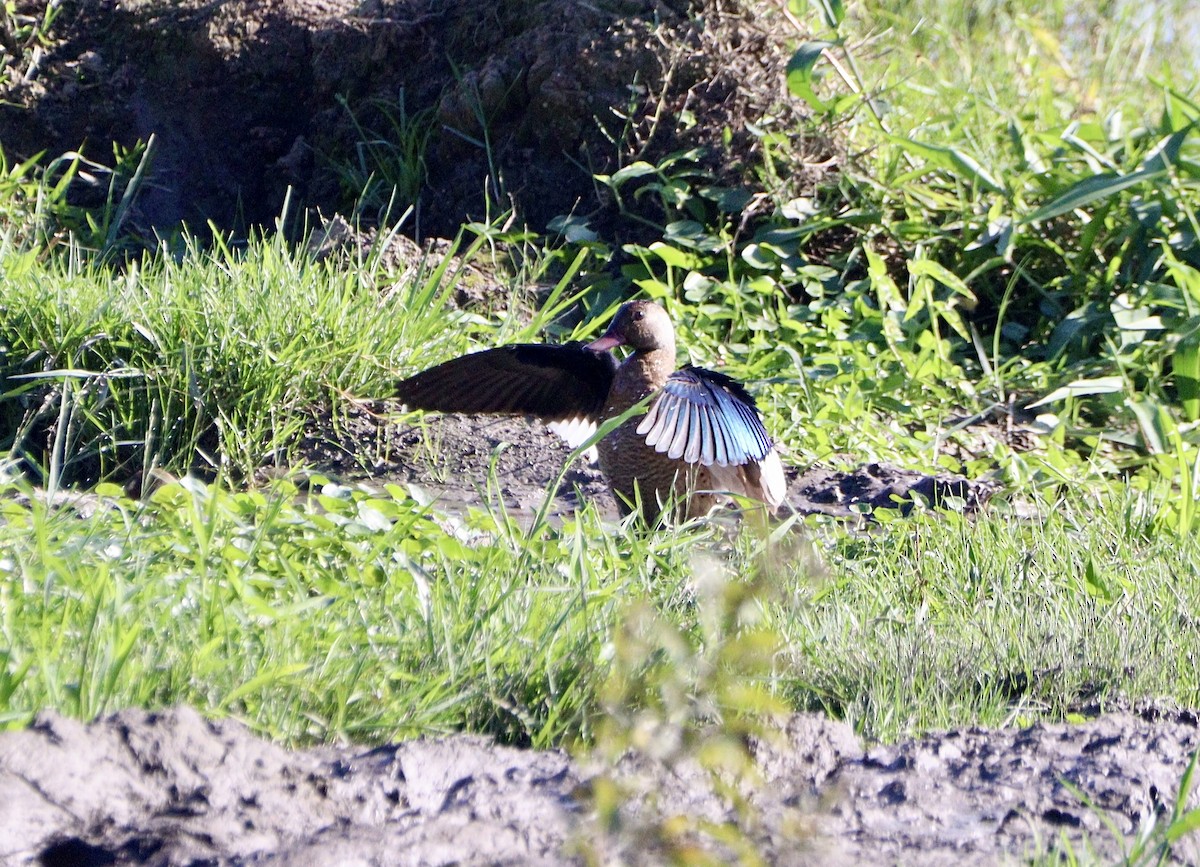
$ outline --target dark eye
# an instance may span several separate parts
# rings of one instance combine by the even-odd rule
[[[632,319],[635,321],[641,321],[644,317],[644,311],[640,310],[636,310],[632,312]]]

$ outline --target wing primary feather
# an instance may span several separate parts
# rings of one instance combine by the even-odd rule
[[[668,395],[662,394],[655,403],[655,407],[658,411],[658,418],[646,438],[646,442],[660,452],[665,452],[669,447],[670,433],[673,429],[673,417],[678,411],[678,406]]]
[[[596,353],[578,344],[555,345],[537,344],[514,344],[454,358],[399,382],[396,387],[396,395],[408,408],[461,413],[479,412],[534,415],[547,420],[563,419],[576,415],[594,419],[601,414],[615,372],[615,359],[608,353]]]
[[[770,441],[755,408],[742,399],[741,390],[729,387],[724,381],[718,379],[712,382],[713,392],[720,407],[724,432],[731,438],[730,463],[740,465],[752,460],[759,460],[771,449]]]
[[[662,402],[661,398],[652,403],[649,409],[640,421],[636,429],[637,435],[647,435],[659,420]]]
[[[731,463],[730,450],[728,439],[724,425],[714,410],[714,437],[715,447],[714,462],[719,465],[726,466]]]
[[[762,425],[761,419],[755,408],[738,399],[734,396],[735,405],[745,427],[748,438],[749,456],[756,460],[760,460],[770,448],[770,441]]]
[[[752,458],[756,447],[753,431],[740,407],[736,407],[731,420],[737,431],[742,452],[743,462]]]
[[[668,452],[668,457],[676,460],[682,457],[686,444],[689,431],[689,418],[685,402],[681,400],[678,403],[680,410],[676,415],[675,428],[675,434]]]
[[[669,447],[669,430],[673,429],[671,418],[677,408],[665,393],[655,403],[655,408],[659,411],[656,421],[646,438],[646,442],[660,452],[665,452]]]
[[[700,459],[705,426],[703,417],[704,407],[697,403],[692,403],[689,408],[689,416],[690,420],[688,437],[683,455],[684,460],[690,464],[697,463]]]
[[[706,466],[711,466],[715,460],[715,431],[716,425],[710,408],[705,406],[700,435],[701,445],[699,449],[699,461]]]
[[[700,368],[684,367],[670,376],[661,393],[637,428],[638,433],[645,436],[647,444],[674,459],[683,459],[691,463],[700,462],[707,466],[738,466],[763,459],[772,449],[772,441],[765,429],[752,397],[736,381],[725,375]]]
[[[730,438],[731,444],[731,462],[735,464],[741,464],[745,462],[747,452],[744,427],[736,407],[731,400],[728,394],[723,391],[718,391],[719,397],[721,420],[723,426]]]
[[[520,384],[511,380],[502,381],[491,386],[490,394],[484,397],[485,410],[498,411],[503,411],[507,408],[515,408],[519,402],[518,397],[521,391]]]

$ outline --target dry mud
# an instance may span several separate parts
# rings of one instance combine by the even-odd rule
[[[620,856],[626,863],[657,864],[658,854],[640,837],[597,822],[588,803],[589,783],[602,769],[557,751],[524,751],[465,735],[378,746],[326,746],[292,752],[258,738],[238,722],[207,720],[188,707],[154,713],[128,709],[86,725],[47,713],[26,730],[0,735],[0,863],[7,865],[447,865],[541,865],[582,863],[581,847]],[[1014,864],[1070,841],[1074,852],[1092,851],[1101,864],[1117,860],[1125,837],[1170,810],[1191,753],[1200,745],[1195,712],[1149,708],[1098,717],[1084,724],[1038,725],[1021,730],[949,732],[891,746],[864,747],[847,726],[808,714],[793,717],[777,742],[754,746],[765,781],[752,798],[754,838],[769,864]],[[654,800],[629,805],[622,815],[640,827],[677,813],[720,821],[737,821],[697,768],[627,760],[606,771],[617,779],[652,779]],[[1174,850],[1172,863],[1197,863],[1200,850],[1185,836]]]

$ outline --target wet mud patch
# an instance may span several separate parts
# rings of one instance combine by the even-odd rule
[[[124,710],[86,725],[46,712],[28,730],[0,734],[0,860],[9,865],[318,865],[583,864],[573,851],[580,844],[623,856],[625,864],[655,863],[655,853],[632,830],[680,813],[720,822],[737,821],[730,804],[713,795],[700,768],[629,758],[606,770],[557,751],[520,751],[477,736],[461,735],[376,746],[322,746],[294,752],[260,739],[234,720],[206,720],[190,708],[161,711]],[[888,746],[864,746],[847,725],[813,715],[795,715],[776,741],[754,745],[764,782],[751,799],[756,831],[751,834],[767,863],[840,865],[878,863],[981,865],[1016,861],[1069,843],[1077,854],[1088,845],[1101,861],[1110,862],[1122,852],[1122,840],[1172,811],[1180,779],[1200,741],[1196,713],[1148,706],[1073,724],[1051,724],[1011,730],[966,729]],[[599,826],[589,808],[590,781],[602,772],[656,797],[622,808],[626,829]],[[1196,863],[1200,849],[1187,836],[1176,842],[1170,863]]]
[[[299,447],[297,461],[302,466],[334,480],[416,486],[418,495],[429,495],[443,510],[456,512],[494,502],[517,515],[529,516],[539,508],[572,454],[564,442],[536,421],[517,418],[426,415],[422,417],[404,414],[393,401],[349,405],[344,412],[312,418]],[[949,506],[971,512],[982,509],[998,487],[993,483],[947,474],[930,475],[876,463],[847,471],[816,466],[805,469],[788,468],[788,497],[779,514],[823,514],[839,517],[864,517],[880,507],[908,513],[919,499],[932,506]],[[605,518],[618,518],[617,504],[597,466],[578,459],[568,467],[553,492],[552,516],[566,517],[591,501]]]

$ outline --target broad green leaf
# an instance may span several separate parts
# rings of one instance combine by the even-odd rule
[[[1092,176],[1075,183],[1060,195],[1021,220],[1023,224],[1036,222],[1052,218],[1085,206],[1093,202],[1113,196],[1122,191],[1162,174],[1164,170],[1150,171],[1140,170],[1127,175],[1107,173]]]
[[[824,41],[815,41],[803,44],[792,56],[786,67],[786,78],[789,91],[794,95],[803,99],[815,110],[824,113],[829,109],[813,90],[815,65],[827,48],[833,47],[835,43]]]
[[[1194,120],[1191,124],[1163,139],[1153,148],[1143,161],[1141,171],[1151,173],[1165,172],[1171,166],[1178,163],[1183,142],[1198,124]]]
[[[689,272],[683,283],[684,297],[692,303],[698,303],[705,300],[715,287],[719,285],[717,281],[695,270]]]
[[[718,249],[722,246],[721,241],[715,236],[709,233],[704,225],[694,220],[679,220],[668,224],[664,231],[664,239],[672,243],[706,252],[710,252]]]
[[[669,266],[695,270],[700,268],[702,264],[699,257],[692,253],[684,251],[662,242],[653,242],[648,249]]]
[[[938,263],[928,259],[915,259],[909,262],[910,273],[919,276],[927,276],[973,302],[977,301],[976,295],[965,283],[961,278]]]
[[[973,158],[957,149],[933,145],[897,135],[889,135],[888,139],[913,154],[920,156],[936,167],[952,173],[992,192],[1003,192],[1003,185]]]
[[[1114,309],[1114,318],[1118,328],[1124,331],[1132,331],[1141,332],[1153,330],[1162,330],[1166,328],[1160,315],[1151,314],[1145,307],[1140,309],[1118,311]]]
[[[747,189],[739,187],[721,187],[712,186],[704,187],[699,190],[701,196],[715,202],[722,212],[731,214],[743,211],[753,198],[753,194]]]
[[[905,338],[899,320],[899,314],[905,310],[906,306],[903,296],[893,279],[887,271],[886,264],[880,255],[869,247],[864,247],[868,262],[868,275],[879,300],[879,305],[883,313],[881,322],[885,338],[893,352],[899,357],[901,344]]]
[[[1164,407],[1154,399],[1147,399],[1138,400],[1130,399],[1126,401],[1137,421],[1147,451],[1153,454],[1164,454],[1171,432],[1175,427]]]
[[[1074,381],[1053,391],[1045,397],[1027,406],[1027,408],[1033,408],[1057,401],[1072,397],[1121,392],[1124,388],[1124,380],[1119,376],[1109,376],[1092,379],[1082,379]]]
[[[868,261],[868,272],[872,286],[876,291],[881,308],[898,312],[904,310],[906,306],[903,296],[895,282],[888,272],[883,258],[874,250],[869,247],[863,247]]]
[[[588,243],[597,241],[599,237],[596,232],[591,229],[586,219],[572,215],[570,216],[559,216],[550,221],[548,225],[549,230],[563,235],[566,240],[571,243]]]
[[[1093,598],[1105,602],[1112,602],[1115,597],[1114,591],[1096,566],[1094,559],[1089,557],[1084,570],[1084,588],[1087,594]]]
[[[938,315],[954,329],[964,341],[971,341],[971,336],[970,332],[958,311],[948,305],[941,307],[938,311]]]
[[[774,267],[777,261],[777,257],[770,255],[769,248],[763,245],[751,243],[744,248],[741,255],[742,259],[752,267],[761,270],[768,270]]]
[[[1176,90],[1165,87],[1166,93],[1164,111],[1164,122],[1171,128],[1177,130],[1195,123],[1200,117],[1200,106]]]
[[[369,529],[376,532],[386,532],[392,529],[392,521],[379,509],[361,501],[358,505],[358,519]]]
[[[832,29],[836,29],[844,19],[845,13],[842,0],[816,0],[817,4],[821,11],[823,19],[828,27]]]
[[[1177,344],[1172,360],[1175,384],[1179,401],[1185,417],[1189,421],[1200,419],[1200,331],[1193,331]]]
[[[1200,809],[1194,809],[1187,812],[1168,827],[1165,836],[1169,842],[1174,842],[1200,828]]]
[[[629,180],[656,173],[656,168],[648,162],[638,161],[620,169],[612,175],[596,175],[597,180],[609,186],[617,187]]]

